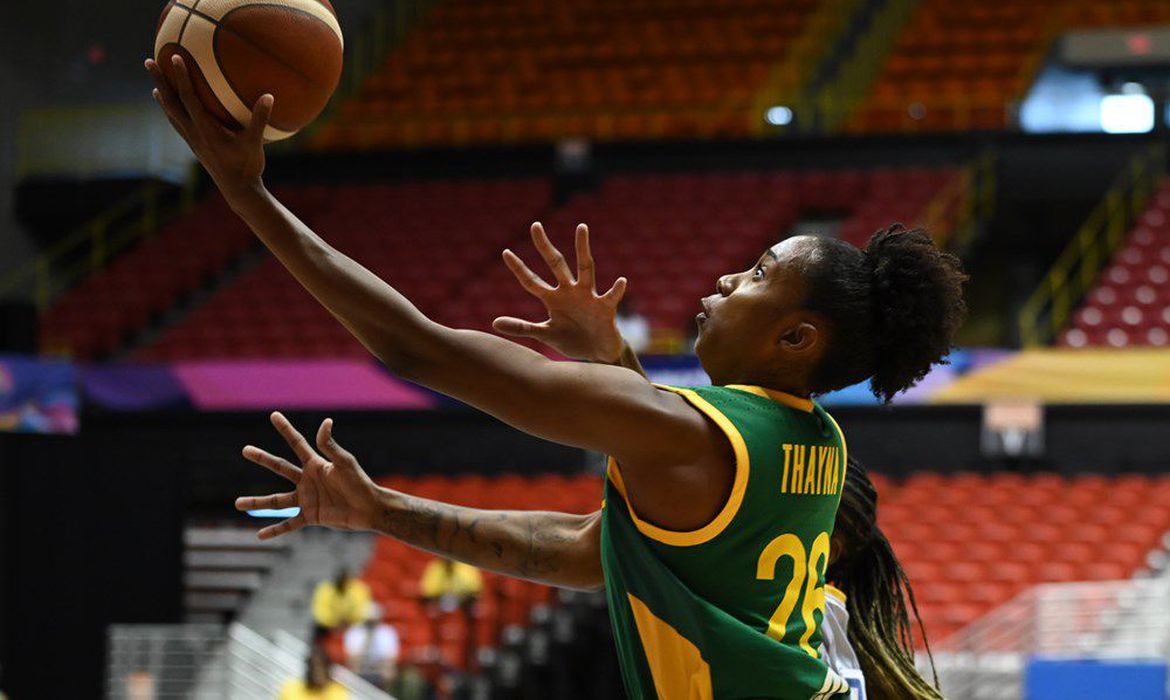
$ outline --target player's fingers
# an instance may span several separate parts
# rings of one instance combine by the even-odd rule
[[[601,298],[616,307],[624,296],[628,286],[628,280],[624,277],[619,277],[612,286]]]
[[[303,514],[286,520],[274,525],[266,527],[259,531],[258,536],[259,540],[267,540],[302,528],[306,524]]]
[[[235,504],[236,509],[242,511],[261,509],[280,509],[293,507],[297,506],[297,499],[295,491],[264,496],[256,496],[240,497],[236,499]]]
[[[258,465],[266,468],[296,484],[300,480],[303,471],[286,460],[253,446],[249,445],[242,449],[244,458]]]
[[[531,235],[535,246],[559,283],[571,283],[573,279],[571,271],[562,253],[552,244],[540,222],[535,222],[531,227]]]
[[[179,98],[195,129],[205,128],[208,117],[204,108],[195,92],[187,67],[181,56],[177,54],[172,57],[176,87]]]
[[[543,298],[545,293],[552,291],[552,287],[545,282],[541,277],[534,272],[511,250],[507,249],[502,252],[505,264],[523,288],[538,299]]]
[[[274,96],[270,94],[265,94],[260,97],[253,110],[250,124],[248,128],[248,136],[251,141],[258,145],[263,145],[265,132],[270,120],[274,104]]]
[[[595,263],[591,252],[588,226],[582,223],[577,226],[575,237],[577,264],[577,283],[587,286],[590,290],[595,290]]]
[[[352,455],[338,444],[333,435],[333,419],[327,418],[322,423],[318,430],[316,443],[319,449],[334,463],[346,463],[354,461]]]
[[[279,412],[274,412],[270,418],[273,425],[282,436],[301,462],[307,463],[317,456],[303,435]]]
[[[524,337],[536,339],[541,339],[548,329],[547,322],[534,323],[513,317],[498,317],[493,322],[493,329],[502,334],[515,337]]]
[[[160,66],[152,59],[147,59],[145,64],[152,77],[155,87],[153,94],[174,126],[183,134],[189,125],[190,118],[174,90],[167,81]]]
[[[166,106],[161,95],[157,88],[153,90],[152,95],[158,104],[163,108],[165,116],[172,127],[184,140],[189,139],[188,134],[187,125],[180,123],[177,119]]]

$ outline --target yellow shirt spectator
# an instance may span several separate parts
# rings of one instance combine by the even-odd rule
[[[445,596],[454,596],[464,598],[478,597],[483,585],[481,573],[478,569],[470,565],[445,559],[435,559],[430,562],[425,569],[420,584],[420,592],[424,598],[439,598]]]
[[[369,614],[371,602],[371,594],[367,585],[359,579],[340,576],[337,580],[323,581],[315,589],[312,606],[314,620],[320,627],[331,629],[342,626],[365,622]]]
[[[319,688],[313,689],[303,680],[288,681],[283,687],[279,696],[278,700],[348,700],[349,696],[348,690],[337,682],[331,681]]]

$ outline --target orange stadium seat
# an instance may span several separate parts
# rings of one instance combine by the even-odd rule
[[[999,474],[984,475],[921,473],[899,483],[873,474],[881,499],[880,520],[913,584],[926,629],[936,641],[952,633],[1038,583],[1128,578],[1145,564],[1147,553],[1159,546],[1170,524],[1170,478],[1129,475],[1115,477]],[[419,601],[416,582],[429,556],[388,538],[379,538],[363,577],[386,612],[386,619],[399,627],[409,657],[463,669],[467,663],[468,635],[474,635],[474,647],[493,646],[506,625],[525,625],[533,606],[551,601],[551,588],[485,573],[485,589],[470,620],[461,617],[428,619]],[[557,508],[585,514],[600,505],[602,482],[596,477],[502,475],[498,477],[394,477],[381,483],[417,494],[451,499],[458,503],[493,508]],[[1145,494],[1140,520],[1115,501],[1127,502],[1128,494]],[[965,509],[929,506],[953,493],[962,493]],[[1066,521],[1071,503],[1076,503],[1077,522]],[[999,533],[1007,538],[986,537],[1000,524]],[[1026,494],[1042,494],[1038,499],[1014,498]],[[1116,527],[1125,513],[1131,515],[1124,526]],[[953,537],[956,530],[964,534],[964,540]],[[955,526],[956,516],[967,521]]]
[[[1170,493],[1170,478],[1129,475],[1117,477],[1087,476],[1065,479],[1053,474],[1030,476],[1010,474],[981,475],[921,473],[899,484],[882,484],[880,520],[915,587],[928,634],[942,638],[1035,583],[1126,578],[1144,565],[1147,553],[1160,545],[1162,536],[1170,527],[1170,507],[1155,506],[1162,494]]]
[[[959,0],[926,0],[915,12],[848,128],[855,132],[932,131],[1006,128],[1012,106],[1029,88],[1053,39],[1064,30],[1081,27],[1140,26],[1170,23],[1170,4],[1162,0],[1119,0],[1111,3],[1098,0],[1002,0],[994,3]]]
[[[646,0],[636,3],[602,0],[555,4],[534,0],[508,0],[484,5],[461,0],[441,4],[386,60],[385,64],[312,140],[317,149],[348,149],[495,142],[502,140],[544,141],[569,136],[586,136],[598,139],[632,139],[710,135],[747,136],[753,96],[764,84],[771,68],[782,61],[820,0],[799,0],[783,3]]]

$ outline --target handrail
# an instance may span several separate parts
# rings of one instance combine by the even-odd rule
[[[1106,262],[1121,244],[1125,233],[1140,215],[1165,171],[1166,156],[1164,146],[1158,144],[1135,156],[1119,175],[1021,309],[1018,318],[1018,329],[1023,346],[1032,347],[1049,342],[1066,323],[1074,305],[1093,285]]]
[[[155,230],[162,221],[187,212],[193,208],[198,179],[196,170],[192,169],[191,174],[181,186],[177,204],[168,208],[163,205],[169,189],[157,181],[148,182],[83,224],[47,250],[0,279],[0,298],[29,291],[39,312],[44,313],[56,294],[66,290],[81,279],[104,268],[116,254]],[[82,254],[85,258],[69,263],[67,259]]]
[[[879,10],[867,32],[860,38],[852,55],[842,63],[834,79],[827,84],[814,96],[803,101],[801,108],[809,114],[825,133],[834,133],[842,129],[859,105],[863,101],[902,32],[922,0],[892,0]]]
[[[993,213],[996,195],[995,154],[989,149],[963,167],[959,174],[928,202],[918,219],[931,234],[938,245],[961,254],[970,244],[979,230],[979,225],[990,220]]]
[[[87,221],[43,253],[0,278],[0,297],[23,295],[31,297],[38,311],[43,314],[58,295],[71,288],[87,276],[101,270],[118,254],[135,242],[156,230],[161,222],[189,212],[193,208],[200,172],[194,167],[181,187],[177,208],[163,207],[168,189],[158,182],[149,182]],[[395,0],[392,9],[380,8],[366,32],[355,37],[351,49],[346,52],[342,83],[330,104],[332,109],[360,86],[379,63],[390,48],[400,43],[410,25],[439,0]],[[276,148],[290,148],[286,141]],[[80,255],[83,260],[73,260]]]
[[[754,100],[755,107],[749,116],[752,133],[767,134],[773,127],[762,118],[768,107],[789,103],[815,77],[816,67],[825,57],[847,27],[850,19],[855,15],[863,0],[832,0],[822,3],[807,21],[806,26],[780,63],[775,66],[764,87],[759,90]]]
[[[296,138],[280,143],[278,149],[285,150],[299,148],[327,123],[347,100],[361,90],[370,76],[384,64],[387,54],[402,43],[409,29],[422,19],[424,15],[443,0],[393,0],[389,3],[381,3],[369,23],[366,31],[348,40],[348,47],[344,60],[341,82],[320,117],[298,134]]]

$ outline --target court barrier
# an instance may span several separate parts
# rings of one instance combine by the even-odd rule
[[[181,698],[188,699],[270,700],[278,695],[285,682],[304,677],[308,648],[290,637],[276,643],[240,624],[236,623],[229,626],[191,624],[169,625],[116,625],[110,627],[106,695],[109,700],[124,700]],[[342,666],[334,666],[332,678],[346,688],[352,700],[394,700],[389,696]]]
[[[1080,688],[1062,690],[1064,697],[1120,697],[1107,690],[1094,696],[1104,684],[1113,684],[1119,672],[1135,683],[1148,683],[1150,678],[1164,678],[1156,696],[1163,697],[1165,667],[1170,658],[1170,576],[1118,581],[1041,584],[1030,589],[938,644],[934,656],[944,695],[951,700],[1033,700],[1050,697],[1051,676],[1066,673],[1079,678]],[[925,658],[919,656],[920,667],[925,670]],[[1139,692],[1125,697],[1149,697]],[[1038,688],[1043,679],[1050,689]]]
[[[1102,269],[1124,241],[1126,234],[1142,214],[1166,169],[1165,147],[1159,144],[1137,155],[1120,174],[1053,265],[1039,286],[1023,306],[1018,317],[1018,330],[1023,346],[1033,347],[1050,342],[1067,323],[1075,305],[1095,283]]]

